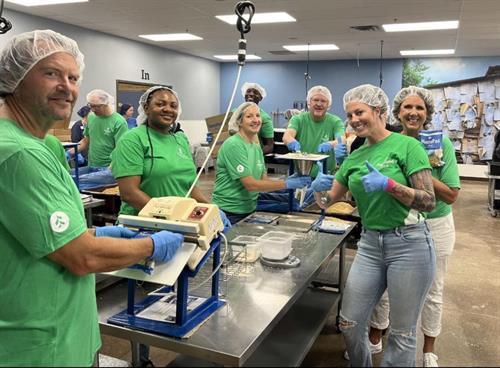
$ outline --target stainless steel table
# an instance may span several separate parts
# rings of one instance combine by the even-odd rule
[[[319,233],[306,239],[294,240],[292,254],[301,259],[299,268],[289,269],[276,269],[265,267],[258,262],[254,263],[253,272],[245,277],[234,277],[227,282],[226,306],[217,311],[206,321],[187,339],[178,339],[112,325],[107,323],[108,317],[126,308],[126,284],[116,285],[97,294],[101,333],[130,340],[137,349],[132,351],[134,364],[138,364],[139,345],[154,346],[221,364],[234,366],[251,365],[276,365],[287,366],[300,364],[317,337],[332,308],[339,304],[343,288],[343,279],[345,240],[353,227],[350,227],[343,235]],[[310,284],[323,267],[327,265],[334,255],[339,248],[339,280],[337,293],[327,292],[318,288],[311,288]],[[262,225],[236,225],[228,235],[229,239],[245,234],[260,235],[268,231],[293,231],[291,227]],[[137,292],[144,295],[150,290],[146,288]]]
[[[92,209],[96,207],[103,206],[106,202],[102,199],[93,198],[89,201],[87,201],[83,203],[87,225],[88,228],[92,227]]]

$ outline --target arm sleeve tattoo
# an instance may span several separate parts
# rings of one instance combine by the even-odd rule
[[[404,204],[410,207],[410,208],[425,212],[429,212],[433,210],[435,206],[435,197],[432,179],[431,170],[425,169],[415,173],[410,176],[411,188],[398,183],[396,183],[391,193],[395,198],[399,200]]]

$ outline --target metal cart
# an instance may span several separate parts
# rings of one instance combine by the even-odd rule
[[[488,171],[487,176],[489,180],[488,193],[488,209],[490,212],[491,216],[496,217],[500,212],[500,162],[488,162]]]

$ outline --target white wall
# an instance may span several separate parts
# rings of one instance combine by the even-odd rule
[[[0,48],[2,48],[11,37],[17,34],[37,29],[51,29],[74,39],[85,57],[86,67],[78,101],[75,107],[75,111],[81,106],[86,104],[85,97],[87,93],[93,89],[100,88],[116,96],[116,79],[140,82],[166,84],[173,85],[181,100],[183,110],[182,117],[186,119],[202,120],[206,117],[219,114],[220,67],[218,63],[210,60],[176,52],[130,40],[47,19],[5,9],[3,16],[11,22],[13,26],[12,30],[5,34],[0,36]],[[141,72],[142,68],[150,74],[150,80],[141,80]],[[75,112],[72,119],[78,119]]]

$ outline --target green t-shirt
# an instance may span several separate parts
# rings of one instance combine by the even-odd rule
[[[88,114],[88,123],[84,130],[84,135],[90,139],[90,145],[88,149],[88,165],[94,167],[104,167],[109,166],[111,159],[111,154],[116,146],[118,141],[124,133],[128,131],[128,126],[126,120],[119,114],[114,111],[111,115],[103,117],[95,115],[94,113]]]
[[[71,171],[68,163],[66,159],[65,152],[64,148],[59,140],[59,139],[52,135],[48,134],[45,137],[44,142],[50,150],[52,152],[53,152],[57,159],[63,166],[67,171]]]
[[[260,110],[260,114],[262,122],[262,124],[258,134],[260,139],[261,138],[274,138],[274,129],[272,119],[268,113],[261,109]]]
[[[318,146],[322,143],[335,140],[335,138],[344,134],[344,125],[341,119],[335,115],[327,113],[322,121],[313,121],[309,112],[303,112],[294,116],[290,120],[288,127],[296,131],[296,140],[301,144],[301,152],[310,153],[317,153]],[[328,173],[334,173],[336,164],[334,150],[332,149],[329,154],[330,157],[327,160]],[[318,169],[315,164],[311,172],[311,176],[315,177],[317,173]]]
[[[260,180],[265,172],[264,156],[261,148],[259,144],[246,142],[239,134],[235,134],[227,139],[222,145],[218,153],[217,162],[217,169],[215,185],[212,199],[222,210],[237,214],[243,214],[255,211],[257,203],[258,192],[254,191],[248,191],[241,182],[240,178],[251,176],[256,179]]]
[[[361,177],[369,173],[364,160],[369,162],[383,174],[403,185],[410,187],[409,176],[424,169],[431,169],[427,154],[420,142],[413,138],[396,133],[391,133],[387,138],[373,145],[365,144],[356,150],[343,162],[335,176],[336,180],[341,184],[348,187],[356,201],[363,226],[367,229],[374,230],[387,230],[400,226],[414,224],[425,220],[425,215],[406,206],[387,192],[378,192],[366,193],[362,184]]]
[[[0,119],[0,188],[2,208],[0,212],[0,276],[2,283],[0,290],[0,365],[17,366],[91,366],[95,355],[101,344],[97,312],[94,275],[76,276],[62,266],[50,260],[47,256],[87,231],[83,208],[79,193],[69,174],[56,160],[43,141],[27,133],[10,120]]]
[[[432,168],[432,176],[439,180],[451,188],[460,188],[460,182],[454,146],[448,137],[444,136],[443,139],[443,156],[442,161],[446,163],[442,167]],[[443,217],[452,212],[452,206],[436,198],[436,206],[434,210],[426,215],[428,219]]]
[[[178,196],[185,196],[195,179],[196,175],[196,168],[190,150],[188,140],[183,132],[178,132],[174,134],[163,134],[149,127],[149,133],[151,140],[151,146],[148,139],[147,128],[145,124],[130,130],[121,138],[112,154],[112,172],[115,178],[130,176],[141,176],[140,189],[151,197]],[[137,215],[138,211],[130,205],[123,201],[120,212],[122,214]]]

